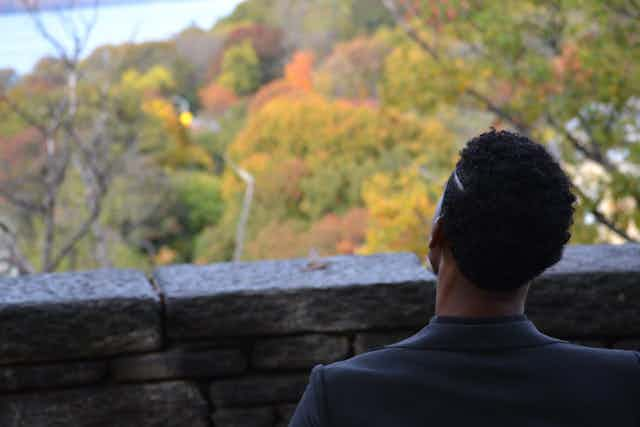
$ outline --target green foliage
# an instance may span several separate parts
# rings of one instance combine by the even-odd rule
[[[188,171],[183,171],[175,174],[172,180],[174,184],[174,188],[177,194],[177,204],[174,208],[179,221],[183,226],[186,233],[190,235],[194,235],[198,233],[207,226],[214,225],[219,221],[223,211],[223,204],[221,199],[220,184],[219,179],[214,176],[202,172]]]
[[[311,248],[322,254],[410,250],[423,255],[431,216],[458,150],[466,139],[490,126],[514,128],[547,145],[571,176],[579,194],[572,243],[622,242],[625,235],[640,240],[640,143],[640,76],[639,11],[627,0],[500,1],[460,0],[394,0],[404,25],[398,26],[380,0],[246,0],[210,31],[190,28],[167,41],[99,47],[81,63],[76,115],[51,135],[62,142],[65,128],[75,127],[78,141],[91,141],[96,125],[104,125],[99,163],[115,171],[97,223],[107,239],[89,232],[59,267],[65,269],[97,267],[96,246],[103,243],[114,265],[149,268],[158,263],[224,260],[232,256],[238,219],[246,186],[227,160],[253,174],[257,184],[248,222],[244,255],[245,259],[305,256]],[[0,96],[6,95],[11,104],[0,101],[0,182],[19,177],[11,193],[35,201],[43,200],[45,190],[41,181],[44,142],[41,132],[9,106],[16,105],[38,123],[46,123],[68,92],[67,69],[62,61],[46,57],[29,74],[18,77],[9,70],[0,70]],[[74,166],[64,175],[56,208],[56,250],[88,212],[82,175]],[[18,225],[24,253],[39,266],[45,222],[37,215],[2,206],[0,213]],[[187,99],[194,123],[179,120],[184,108],[176,99]],[[83,157],[79,144],[70,144],[74,162]]]
[[[250,41],[247,40],[242,43],[226,50],[222,62],[221,73],[217,80],[219,84],[232,90],[239,95],[245,95],[255,91],[260,82],[260,64],[256,53],[252,46]]]
[[[228,145],[234,140],[236,136],[243,128],[246,122],[246,103],[240,102],[232,107],[217,121],[218,129],[214,132],[208,131],[200,132],[194,136],[194,142],[205,149],[213,160],[214,164],[214,170],[217,175],[222,174],[224,166],[224,154],[226,153]]]
[[[574,241],[606,240],[623,241],[625,232],[638,237],[640,193],[637,185],[640,167],[640,150],[634,139],[639,127],[638,94],[640,90],[640,45],[634,36],[640,29],[637,8],[624,1],[566,0],[555,2],[523,1],[479,2],[425,1],[416,2],[412,8],[401,9],[413,34],[389,56],[385,69],[383,97],[385,104],[421,114],[431,114],[445,103],[456,108],[490,112],[494,117],[493,125],[509,127],[531,135],[541,142],[553,146],[578,187],[581,203],[574,230]],[[595,217],[608,217],[608,221],[591,221]],[[590,173],[597,166],[601,173]],[[407,93],[418,94],[407,98]]]

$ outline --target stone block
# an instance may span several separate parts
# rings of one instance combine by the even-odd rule
[[[84,272],[44,274],[0,279],[0,364],[100,357],[124,353],[151,351],[159,348],[162,344],[159,298],[143,274],[132,270],[99,270]]]
[[[0,400],[0,425],[8,427],[65,427],[70,426],[117,427],[209,427],[209,406],[195,386],[181,382],[171,382],[146,385],[114,386],[89,388],[41,393],[2,396]]]
[[[256,407],[252,408],[237,408],[233,409],[225,408],[216,411],[212,416],[215,427],[272,427],[275,419],[274,413],[274,409],[270,407]]]
[[[278,420],[275,427],[287,427],[294,414],[297,404],[287,404],[285,405],[278,405],[276,408],[276,415]]]
[[[297,403],[303,393],[309,379],[308,374],[280,374],[282,375],[256,376],[214,381],[210,387],[210,399],[217,408],[226,407],[259,405],[275,403]]]
[[[324,258],[313,266],[306,259],[250,262],[229,262],[203,266],[181,265],[158,268],[153,275],[165,295],[167,332],[170,338],[177,341],[181,340],[236,335],[274,335],[295,333],[361,330],[376,327],[412,327],[425,324],[433,313],[435,276],[423,267],[415,255],[403,253],[363,256],[339,256]]]
[[[358,354],[388,345],[402,340],[414,334],[418,330],[412,331],[407,330],[405,331],[383,332],[365,332],[356,334],[354,342],[354,350],[356,354]]]
[[[184,351],[180,350],[173,350],[165,352],[135,356],[121,357],[111,361],[110,368],[111,375],[116,381],[127,382],[154,380],[216,377],[227,376],[243,372],[247,366],[247,360],[243,353],[237,350]]]
[[[256,342],[252,357],[252,366],[259,369],[295,369],[310,368],[319,363],[327,363],[343,359],[349,355],[349,341],[347,337],[318,334],[266,339]]]
[[[566,247],[562,260],[532,282],[526,310],[528,316],[542,332],[553,336],[577,338],[599,336],[617,336],[621,334],[640,335],[640,313],[635,302],[640,300],[640,245],[634,244],[623,245],[578,245]]]
[[[75,386],[96,383],[102,380],[107,375],[107,369],[106,362],[102,361],[74,362],[36,365],[0,366],[0,392],[6,392],[33,389],[43,389],[61,387]]]

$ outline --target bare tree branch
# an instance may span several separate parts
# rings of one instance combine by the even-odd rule
[[[552,114],[548,113],[546,115],[546,120],[552,127],[554,129],[562,134],[571,144],[575,149],[587,158],[603,166],[606,170],[611,171],[612,166],[608,162],[603,164],[603,160],[601,156],[598,156],[594,153],[587,147],[574,135],[554,118]]]
[[[67,81],[66,90],[58,103],[43,114],[36,115],[27,111],[6,96],[1,98],[26,123],[37,129],[43,136],[45,157],[39,179],[45,193],[41,202],[36,203],[23,199],[5,186],[0,186],[0,195],[19,208],[40,216],[44,224],[44,232],[40,263],[44,272],[57,269],[62,261],[73,252],[78,242],[94,229],[102,210],[102,202],[107,192],[111,175],[118,156],[109,160],[110,142],[106,141],[105,132],[107,132],[106,101],[101,105],[92,127],[87,132],[84,124],[77,123],[76,117],[79,105],[78,84],[82,76],[79,69],[79,62],[88,44],[88,40],[97,22],[97,12],[98,0],[94,1],[94,12],[89,20],[71,18],[58,14],[64,29],[73,45],[69,48],[47,28],[42,19],[37,1],[20,0],[41,36],[53,47],[65,67]],[[60,189],[65,181],[71,160],[80,173],[85,189],[85,202],[89,214],[65,240],[60,234],[57,215]],[[106,100],[108,93],[103,93],[101,99]],[[127,140],[124,146],[129,146],[131,141]]]
[[[15,191],[10,190],[4,187],[5,186],[0,186],[0,197],[6,200],[16,207],[22,210],[36,212],[40,213],[44,213],[44,208],[41,204],[28,200],[24,199],[19,196],[15,194]],[[9,188],[13,187],[10,183],[2,183]]]
[[[99,217],[101,210],[101,200],[97,200],[89,215],[71,237],[67,239],[67,241],[61,245],[61,249],[57,253],[43,268],[44,271],[54,271],[66,256],[72,251],[75,246],[90,230],[92,225]]]
[[[627,232],[622,229],[618,227],[612,222],[603,214],[597,209],[593,208],[591,212],[597,220],[600,223],[606,227],[610,230],[624,239],[628,242],[633,243],[640,243],[640,241],[631,237]]]
[[[31,18],[37,30],[44,39],[52,46],[59,56],[60,58],[66,65],[71,64],[71,60],[66,49],[47,29],[40,16],[40,12],[39,1],[19,0]]]
[[[414,28],[403,18],[400,10],[394,0],[382,0],[383,4],[390,12],[394,19],[411,39],[436,60],[440,59],[437,51],[431,45],[421,38]]]
[[[19,249],[16,236],[11,227],[0,219],[0,241],[4,244],[0,245],[0,249],[4,248],[7,252],[0,260],[1,262],[5,262],[11,266],[15,267],[18,271],[19,274],[30,274],[35,271],[33,267]]]
[[[573,186],[574,190],[579,194],[581,198],[588,206],[588,211],[592,214],[597,221],[615,234],[631,243],[640,243],[640,241],[632,237],[623,229],[618,226],[611,220],[606,217],[598,208],[599,201],[592,201],[574,182]]]

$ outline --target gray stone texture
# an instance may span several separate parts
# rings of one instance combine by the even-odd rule
[[[75,386],[96,383],[102,380],[107,375],[107,364],[103,361],[73,362],[38,365],[0,366],[0,392],[6,392],[33,389],[42,389]]]
[[[349,353],[349,341],[347,337],[321,334],[310,334],[301,336],[265,339],[258,341],[255,345],[252,357],[252,366],[259,369],[291,369],[310,368],[319,363],[328,363],[345,358]]]
[[[640,335],[640,312],[637,308],[637,301],[640,301],[640,245],[634,244],[624,245],[578,245],[566,247],[563,259],[557,264],[549,269],[532,284],[527,305],[527,314],[542,332],[559,337],[572,337],[615,336],[621,334]]]
[[[266,375],[214,381],[210,387],[210,398],[216,408],[229,407],[238,407],[276,403],[296,403],[301,397],[309,378],[309,374],[280,374],[271,376]]]
[[[224,408],[217,411],[211,416],[215,427],[272,427],[275,421],[274,408],[270,407],[256,407],[252,408],[233,408],[235,409]]]
[[[415,255],[404,253],[364,256],[336,256],[322,259],[320,268],[309,264],[305,259],[273,261],[222,263],[205,266],[180,265],[160,268],[154,272],[155,279],[165,294],[167,331],[170,338],[177,340],[234,335],[271,335],[313,331],[317,332],[359,330],[375,327],[398,327],[424,324],[432,314],[435,276],[423,267]]]
[[[295,411],[297,404],[286,404],[284,405],[278,405],[276,408],[276,413],[278,420],[275,427],[287,427]]]
[[[162,346],[159,297],[141,272],[130,270],[99,270],[86,272],[46,274],[0,279],[0,364],[69,359],[79,359],[112,355],[120,353],[154,350]]]
[[[418,330],[414,331],[404,330],[406,331],[382,332],[365,332],[356,334],[354,341],[354,352],[358,354],[376,349],[402,340],[414,334]]]
[[[80,426],[103,427],[209,427],[209,406],[195,386],[187,383],[173,382],[147,385],[115,386],[96,388],[84,388],[75,390],[10,396],[4,396],[0,401],[0,425],[4,427],[59,427]]]
[[[236,374],[243,372],[247,366],[247,360],[242,352],[235,350],[225,350],[193,351],[172,350],[162,353],[157,353],[135,356],[121,357],[111,361],[110,368],[111,375],[114,380],[124,382],[137,382],[151,380],[218,377]]]
[[[225,263],[208,266],[175,266],[158,269],[154,275],[165,296],[165,311],[160,307],[160,299],[142,273],[128,270],[106,270],[87,272],[39,275],[0,280],[0,427],[133,426],[157,427],[246,426],[286,426],[309,379],[307,370],[317,363],[326,363],[404,339],[422,328],[433,314],[435,277],[411,254],[381,254],[370,256],[341,256],[322,259],[320,265],[309,266],[306,260]],[[532,283],[527,313],[542,332],[582,344],[640,350],[640,245],[567,246],[564,258]],[[214,413],[195,384],[181,381],[157,382],[192,377],[200,385],[207,382]],[[166,350],[161,325],[165,325],[172,346]],[[111,381],[128,382],[154,381],[150,384],[116,384]],[[246,356],[251,356],[252,373],[248,373]],[[347,337],[354,337],[351,351]]]

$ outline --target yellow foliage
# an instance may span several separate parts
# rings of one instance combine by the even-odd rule
[[[142,107],[143,111],[153,117],[159,119],[164,126],[168,137],[165,141],[167,144],[161,147],[157,157],[160,164],[171,167],[175,167],[189,165],[199,165],[209,169],[213,166],[213,161],[207,151],[202,147],[195,144],[190,140],[188,131],[183,121],[188,122],[188,117],[183,117],[183,114],[179,115],[172,104],[164,98],[154,98],[144,102]]]
[[[156,65],[151,68],[145,73],[141,73],[134,69],[130,69],[124,72],[121,79],[124,86],[131,89],[145,93],[153,93],[166,92],[174,90],[176,85],[171,72],[162,66]]]
[[[453,165],[456,152],[452,136],[438,121],[418,119],[391,109],[384,109],[331,100],[312,92],[291,98],[274,98],[249,117],[247,124],[228,148],[228,156],[254,176],[256,186],[248,240],[258,239],[265,241],[276,232],[260,232],[266,226],[279,228],[289,221],[303,219],[314,224],[324,221],[334,237],[327,240],[332,252],[348,253],[361,250],[412,250],[424,252],[416,238],[428,230],[423,226],[436,203],[442,177],[447,176]],[[367,235],[366,242],[334,232],[340,228],[324,218],[331,213],[348,211],[357,208],[365,208],[373,216],[363,227]],[[228,218],[225,223],[233,224],[246,186],[229,167],[223,176],[222,193]],[[264,256],[262,243],[256,245],[254,255]],[[349,227],[356,227],[354,219]]]
[[[366,235],[366,243],[358,252],[364,254],[389,251],[411,251],[422,257],[427,254],[427,237],[430,231],[431,222],[439,196],[444,184],[444,179],[429,182],[421,174],[417,164],[405,170],[389,174],[385,173],[373,175],[363,186],[363,197],[369,212],[370,225]]]
[[[152,99],[145,101],[142,106],[142,110],[146,113],[150,115],[154,116],[160,119],[167,124],[172,124],[175,122],[177,123],[176,113],[175,109],[172,104],[163,98],[152,98]]]

